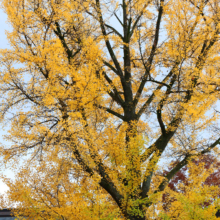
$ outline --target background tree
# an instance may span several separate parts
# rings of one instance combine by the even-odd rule
[[[207,154],[199,157],[192,161],[191,164],[186,166],[179,171],[169,183],[167,193],[164,192],[162,202],[165,215],[171,219],[175,218],[186,219],[216,219],[217,213],[213,212],[213,206],[220,206],[220,186],[220,168],[220,164],[217,158],[212,155]],[[163,175],[165,174],[170,171],[165,171]],[[172,166],[168,169],[171,170]],[[174,165],[177,163],[175,161]]]
[[[56,163],[62,158],[68,158],[67,170],[76,169],[75,165],[80,166],[80,178],[85,177],[102,187],[117,205],[125,219],[147,219],[146,213],[158,199],[168,183],[180,169],[186,165],[191,158],[213,151],[218,154],[219,135],[218,122],[219,113],[216,104],[219,98],[219,32],[220,4],[218,0],[148,0],[125,1],[83,0],[3,0],[2,5],[14,30],[7,35],[12,49],[1,51],[1,120],[11,126],[7,138],[14,144],[2,147],[2,153],[6,161],[18,163],[24,155],[28,165],[33,164],[33,170],[50,161]],[[169,158],[178,159],[178,163],[156,184],[152,181],[159,168],[160,161],[169,164]]]

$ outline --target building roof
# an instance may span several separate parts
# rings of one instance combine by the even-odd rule
[[[0,220],[15,220],[16,219],[13,214],[12,210],[7,209],[4,209],[0,210]]]

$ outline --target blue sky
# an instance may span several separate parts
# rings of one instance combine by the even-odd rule
[[[0,9],[0,49],[2,49],[9,48],[9,44],[6,37],[5,31],[10,29],[10,28],[6,21],[7,19],[7,17],[5,13]],[[0,126],[0,144],[8,144],[4,141],[3,136],[6,131],[3,131],[3,129],[1,125]],[[7,170],[2,167],[1,168],[2,173],[8,177],[13,177],[13,173],[11,171]],[[7,189],[7,186],[0,180],[0,193],[4,193]]]
[[[10,29],[9,26],[6,21],[7,19],[7,17],[5,13],[0,9],[0,34],[1,32],[0,37],[0,48],[5,48],[9,47],[9,45],[6,38],[5,31]]]

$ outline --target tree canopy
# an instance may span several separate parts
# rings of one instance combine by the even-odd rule
[[[1,120],[10,128],[5,138],[13,144],[1,146],[1,152],[5,161],[16,168],[20,163],[23,167],[18,175],[18,182],[12,187],[11,198],[19,201],[22,208],[36,211],[30,213],[54,213],[41,218],[53,219],[65,212],[63,219],[99,219],[123,218],[133,220],[145,220],[157,215],[160,210],[159,202],[168,184],[179,170],[188,164],[196,169],[197,165],[189,162],[199,156],[209,153],[219,155],[220,134],[219,125],[219,112],[218,108],[220,77],[220,39],[220,2],[216,0],[12,0],[2,0],[2,6],[7,14],[12,31],[7,33],[11,49],[1,50],[0,60],[1,64],[0,79],[0,104]],[[178,161],[166,175],[158,178],[157,173],[170,164],[171,160]],[[220,204],[215,201],[209,211],[215,212]],[[196,184],[196,175],[192,175],[193,183]],[[195,188],[193,198],[197,196]]]

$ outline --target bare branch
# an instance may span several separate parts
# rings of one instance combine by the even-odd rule
[[[155,53],[158,44],[160,28],[162,17],[164,4],[164,0],[161,0],[161,4],[159,9],[158,16],[156,24],[156,29],[153,43],[150,55],[146,64],[146,67],[147,69],[143,77],[138,90],[137,92],[133,104],[134,102],[134,106],[136,106],[139,100],[145,85],[147,81],[147,76],[149,75],[151,67]]]

